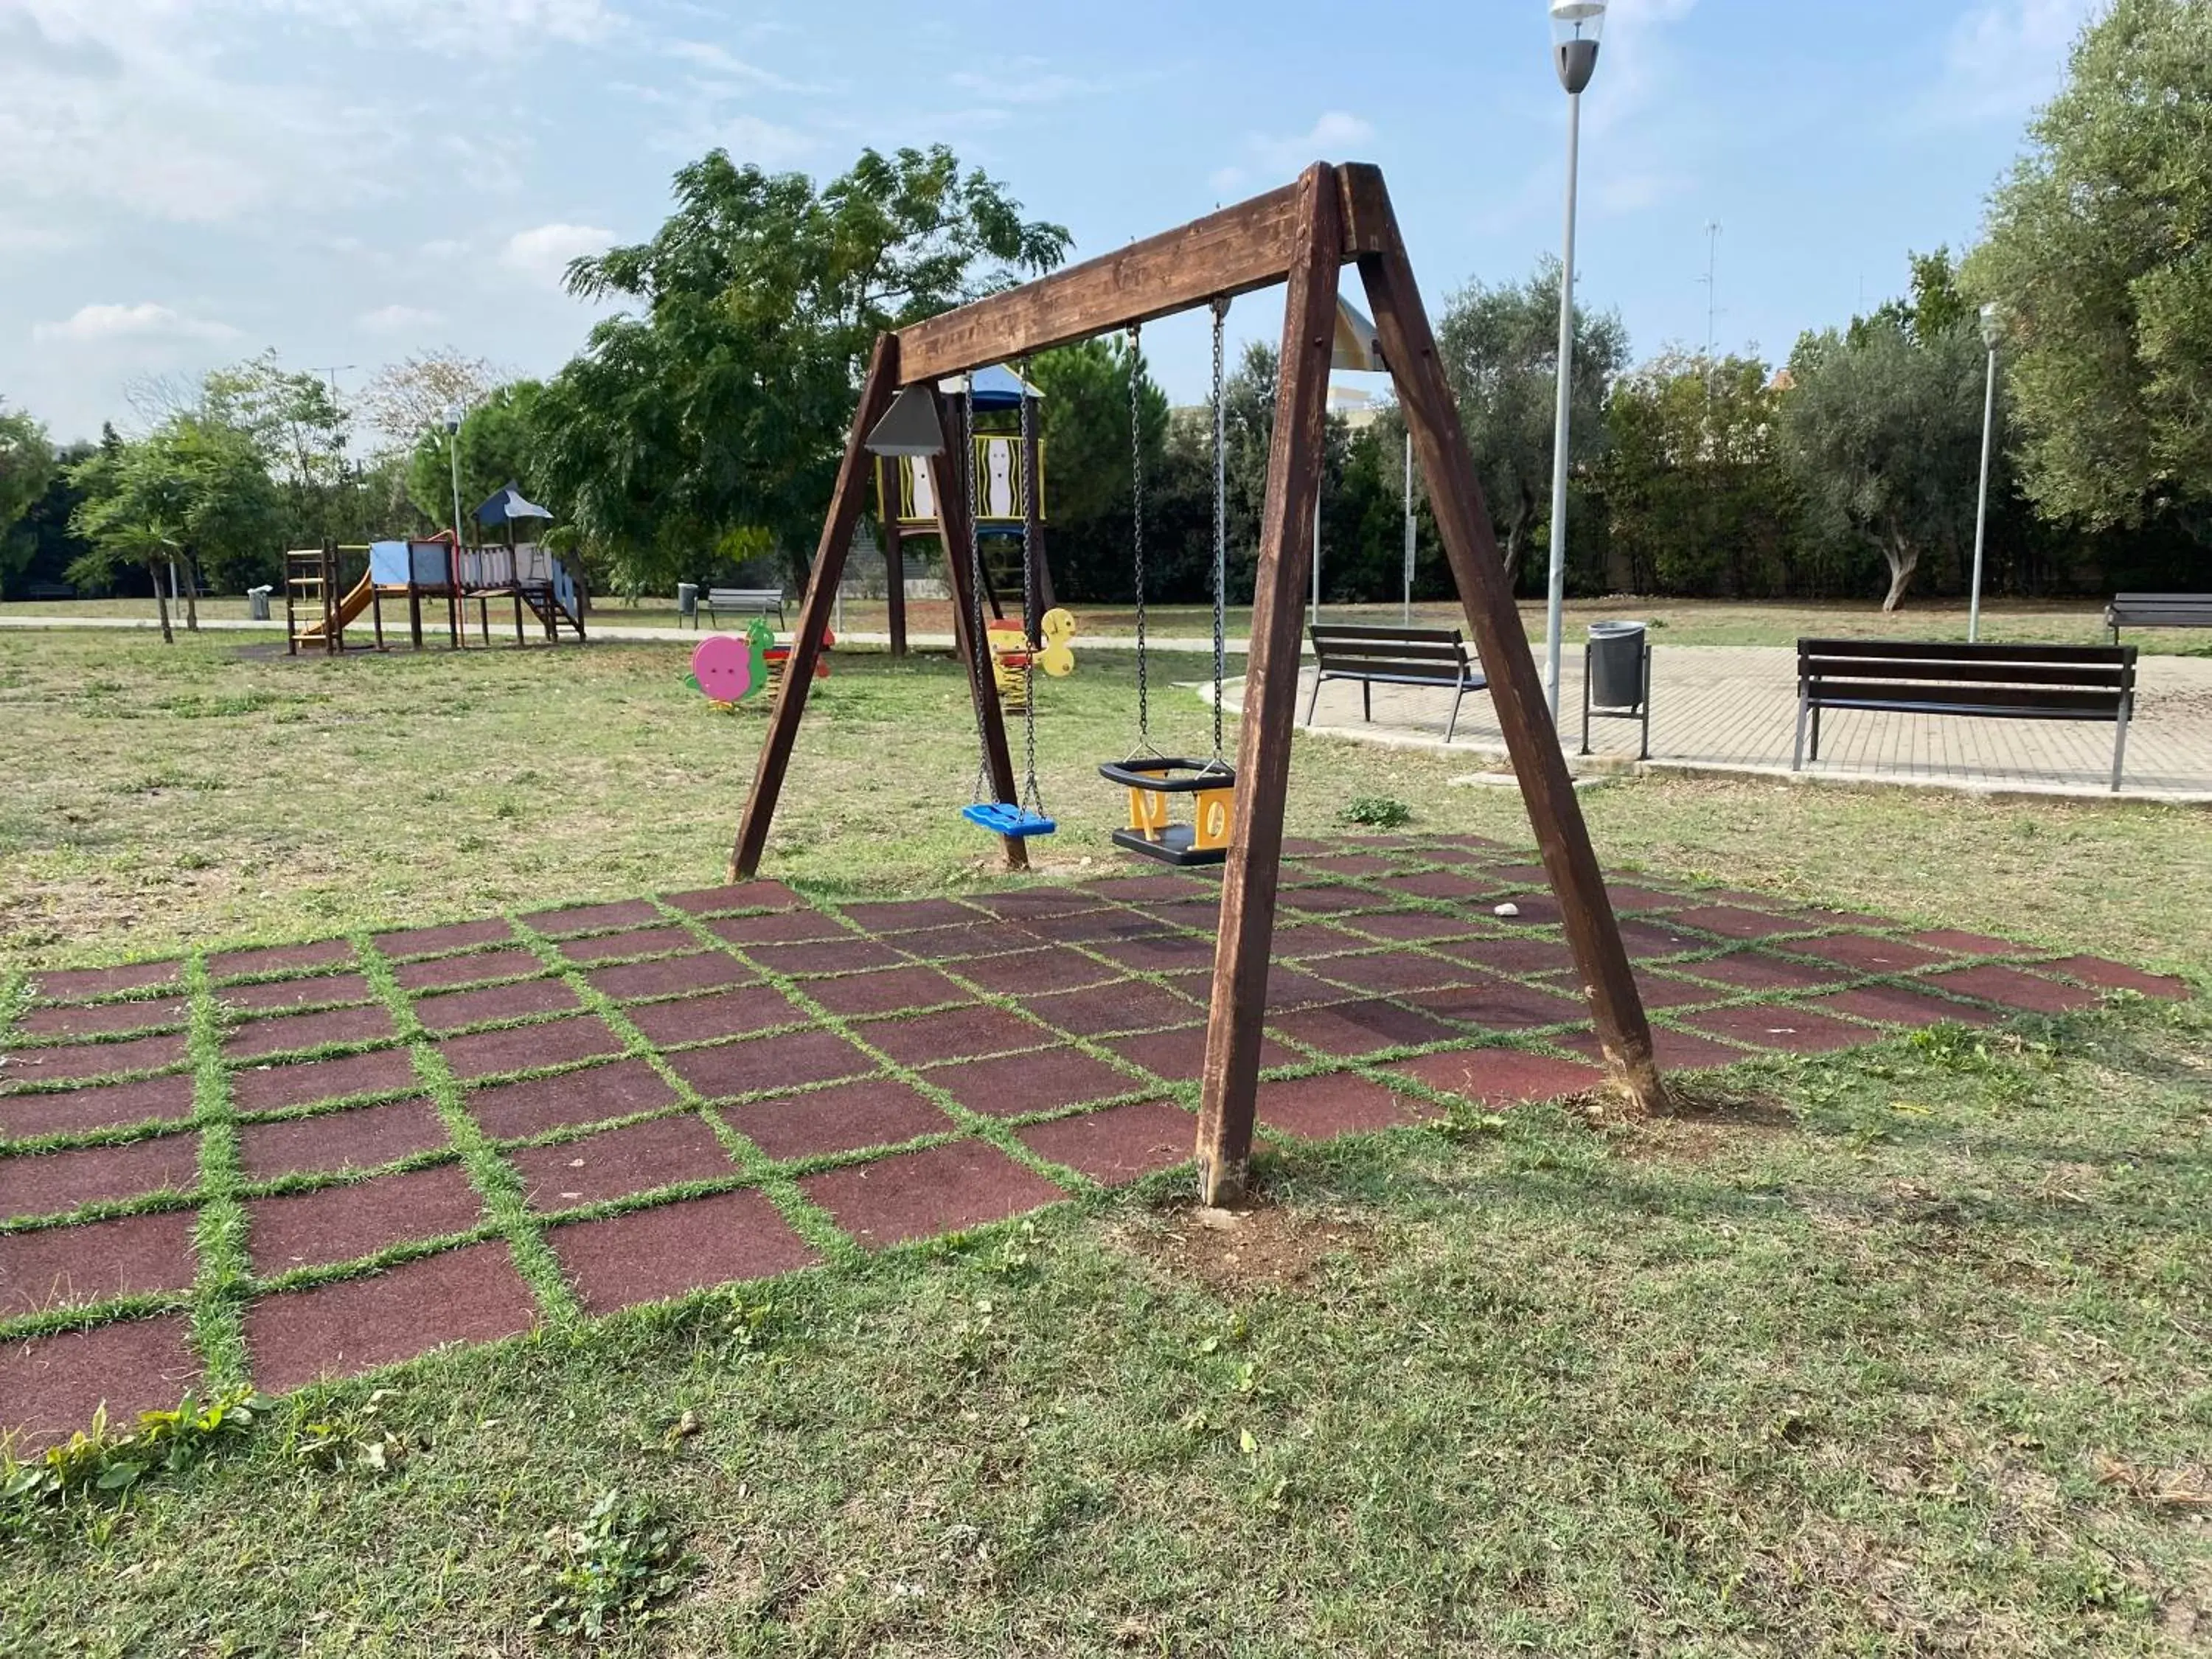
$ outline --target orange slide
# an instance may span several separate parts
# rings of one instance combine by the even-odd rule
[[[340,603],[337,611],[335,625],[340,632],[368,607],[374,592],[374,586],[369,576],[364,575]],[[325,621],[319,618],[300,629],[298,638],[319,640],[325,638]]]

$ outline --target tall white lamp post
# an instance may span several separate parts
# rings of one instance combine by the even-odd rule
[[[1995,398],[1997,382],[1998,351],[2003,337],[2003,317],[1996,302],[1984,303],[1980,313],[1981,329],[1988,350],[1984,435],[1970,602],[1969,643],[1978,641],[1984,564],[1984,550],[1993,449]]]
[[[443,423],[448,436],[452,485],[453,520],[456,559],[462,542],[460,491],[458,458],[458,433],[463,422],[465,412],[459,402],[452,402],[446,407]]]
[[[1554,40],[1555,69],[1569,97],[1565,204],[1561,289],[1547,620],[1547,701],[1556,727],[1560,702],[1562,617],[1565,574],[1567,496],[1571,384],[1580,97],[1594,75],[1607,0],[1548,0]]]

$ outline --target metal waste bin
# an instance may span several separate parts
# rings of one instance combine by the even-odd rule
[[[1642,622],[1613,621],[1590,623],[1586,642],[1582,755],[1590,755],[1589,732],[1592,717],[1636,719],[1641,725],[1640,759],[1649,759],[1650,664],[1647,625]]]
[[[691,617],[696,627],[698,605],[699,585],[692,583],[679,583],[677,587],[677,600],[679,617]]]
[[[248,589],[246,592],[249,606],[249,619],[258,621],[270,620],[270,596],[273,589],[269,586],[258,586]]]

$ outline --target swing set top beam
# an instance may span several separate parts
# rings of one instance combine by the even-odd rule
[[[1297,214],[1302,183],[1293,183],[1119,250],[898,331],[899,384],[927,384],[1285,282],[1299,255]],[[1377,167],[1350,163],[1335,168],[1341,198],[1342,260],[1388,251],[1396,230]]]

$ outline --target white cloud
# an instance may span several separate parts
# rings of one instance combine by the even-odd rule
[[[94,343],[121,339],[222,341],[237,338],[240,331],[221,322],[188,317],[168,307],[152,302],[131,304],[87,304],[64,321],[36,323],[32,331],[35,340]]]
[[[818,139],[795,128],[783,126],[755,116],[741,115],[719,125],[714,141],[739,162],[752,162],[767,168],[787,167],[811,155],[820,147]]]
[[[617,240],[614,232],[601,228],[556,222],[518,232],[508,238],[500,254],[501,264],[547,286],[559,286],[572,259],[603,252]]]
[[[719,44],[681,39],[665,44],[666,53],[690,66],[694,84],[702,91],[729,90],[737,86],[796,94],[816,93],[822,89],[803,84],[739,58]]]
[[[373,40],[397,35],[413,45],[434,52],[474,58],[489,53],[512,53],[549,44],[589,44],[603,39],[617,27],[617,16],[604,0],[226,0],[232,11],[263,11],[288,15]]]
[[[445,320],[441,313],[394,302],[363,313],[356,319],[356,325],[367,331],[381,334],[402,334],[438,325]]]
[[[1946,43],[1942,76],[1924,99],[1924,112],[1934,120],[1948,123],[2015,125],[2059,89],[2071,46],[2085,25],[2104,8],[2104,0],[1981,0],[1956,21]]]
[[[1215,190],[1230,191],[1255,181],[1266,185],[1281,184],[1318,159],[1336,161],[1366,159],[1358,152],[1376,137],[1373,125],[1358,115],[1340,110],[1323,112],[1306,132],[1285,137],[1250,133],[1243,142],[1243,161],[1218,168],[1208,177]]]

